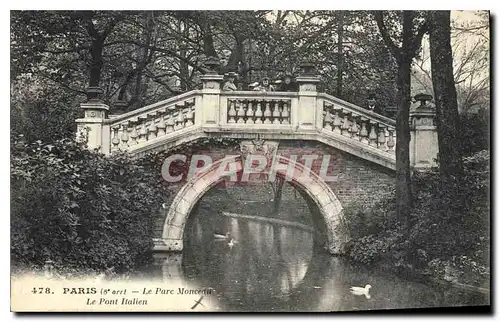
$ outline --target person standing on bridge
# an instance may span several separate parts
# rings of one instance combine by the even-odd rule
[[[228,75],[228,79],[224,84],[222,90],[225,91],[235,91],[237,90],[237,86],[235,84],[236,75],[234,72],[230,72]]]
[[[378,114],[384,115],[383,114],[383,112],[381,108],[377,102],[375,95],[376,94],[371,93],[368,95],[367,104],[367,109]]]
[[[264,77],[261,81],[260,85],[254,88],[253,90],[256,91],[260,91],[264,92],[275,91],[275,87],[274,86],[270,84],[269,79],[268,77]]]
[[[298,89],[297,85],[293,80],[293,76],[290,74],[285,74],[282,79],[282,82],[279,87],[278,91],[287,92],[294,92],[298,91]]]

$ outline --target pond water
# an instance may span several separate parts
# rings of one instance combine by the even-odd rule
[[[332,256],[314,247],[312,233],[304,229],[249,219],[218,216],[194,216],[188,223],[186,234],[184,251],[180,254],[156,253],[154,265],[143,272],[160,279],[165,283],[183,283],[191,288],[211,290],[211,294],[205,295],[203,302],[210,310],[219,311],[342,311],[413,308],[473,305],[489,305],[489,296],[479,293],[461,291],[454,288],[426,284],[404,279],[393,274],[365,267],[355,266],[344,258]],[[351,286],[363,286],[367,284],[372,285],[369,298],[363,295],[353,295],[349,290]],[[225,235],[229,232],[234,244],[230,246],[228,240],[214,238],[214,233]]]

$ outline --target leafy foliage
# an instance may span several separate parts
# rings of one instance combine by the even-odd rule
[[[12,136],[11,177],[11,251],[13,262],[21,266],[25,265],[39,267],[47,260],[52,260],[58,267],[101,270],[113,267],[118,272],[132,269],[148,259],[152,245],[153,216],[165,197],[165,191],[158,183],[159,176],[152,171],[122,155],[107,158],[102,155],[84,150],[71,140],[63,139],[47,144],[41,142],[27,143],[22,136]]]
[[[381,262],[394,268],[407,266],[423,270],[443,278],[444,266],[457,267],[465,270],[460,275],[473,283],[479,283],[476,273],[481,272],[482,278],[487,278],[489,270],[489,245],[490,241],[489,230],[489,182],[490,178],[489,165],[489,152],[485,150],[464,159],[464,167],[463,176],[454,182],[462,188],[452,191],[459,191],[459,196],[444,190],[439,173],[436,171],[417,173],[412,177],[413,190],[415,194],[414,206],[411,210],[411,226],[408,232],[398,222],[394,215],[394,203],[389,199],[385,202],[380,202],[363,214],[364,221],[355,216],[347,216],[352,230],[357,232],[348,248],[348,255],[355,261],[367,264]],[[463,209],[456,209],[457,200],[463,200]],[[383,226],[377,226],[374,222],[382,218]]]
[[[245,85],[266,76],[277,78],[284,72],[299,73],[299,65],[306,57],[314,63],[324,80],[323,90],[363,106],[369,91],[376,92],[381,105],[395,105],[395,72],[394,63],[384,45],[368,12],[362,11],[285,11],[147,11],[139,12],[117,11],[12,11],[11,16],[11,47],[12,57],[11,72],[14,82],[27,77],[71,91],[75,95],[84,94],[87,87],[98,83],[104,91],[102,96],[113,112],[113,103],[117,100],[125,101],[131,110],[169,97],[199,87],[203,61],[208,56],[217,56],[223,63],[219,72],[235,71],[239,73],[241,83]],[[340,75],[344,79],[339,88],[337,79]]]

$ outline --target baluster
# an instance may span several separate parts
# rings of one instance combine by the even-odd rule
[[[183,128],[184,128],[184,122],[185,120],[183,110],[179,110],[178,115],[175,121],[175,125],[174,130],[179,130]]]
[[[323,105],[323,116],[324,114],[323,121],[323,127],[324,129],[329,131],[333,130],[332,123],[333,125],[333,119],[332,114],[330,111],[330,106],[325,105],[324,107]]]
[[[369,140],[369,145],[372,146],[377,147],[377,137],[376,124],[374,121],[370,121],[370,125]]]
[[[158,131],[154,117],[151,121],[150,126],[148,128],[148,140],[149,140],[153,139],[157,137],[157,129]]]
[[[158,132],[157,136],[165,135],[166,133],[166,124],[164,118],[164,114],[162,114],[160,118],[160,120],[158,124],[157,123]]]
[[[360,121],[361,123],[361,128],[359,136],[360,136],[360,142],[367,144],[369,143],[368,137],[367,124],[367,119],[363,117],[362,116]]]
[[[273,124],[280,124],[280,104],[281,100],[279,101],[274,101],[274,108],[272,114],[273,120]]]
[[[147,141],[147,137],[148,131],[146,125],[146,120],[142,120],[142,125],[139,131],[139,137],[138,142],[140,143],[145,142]]]
[[[388,151],[394,151],[395,141],[394,132],[394,128],[388,128],[388,134],[389,132],[387,144]]]
[[[264,124],[271,124],[271,119],[270,119],[272,115],[271,113],[270,104],[271,104],[270,101],[266,101],[265,105],[264,118]]]
[[[324,113],[324,125],[323,127],[327,130],[332,131],[333,129],[332,125],[333,121],[332,116],[328,107],[326,107]]]
[[[174,115],[172,114],[170,114],[166,123],[166,134],[174,132],[175,129],[174,128],[175,124],[174,119]]]
[[[235,101],[230,101],[229,104],[230,105],[228,113],[229,119],[228,118],[228,123],[233,123],[237,122],[235,120],[236,113],[235,106]]]
[[[244,102],[243,100],[239,100],[238,102],[239,106],[237,112],[237,123],[242,124],[246,123],[245,122],[244,117],[245,115]]]
[[[345,110],[342,111],[344,116],[343,121],[341,128],[341,134],[345,136],[350,136],[349,129],[350,129],[349,112]]]
[[[112,146],[111,149],[114,150],[118,150],[118,146],[120,142],[118,133],[119,127],[120,126],[116,126],[112,128],[113,130],[113,137],[111,141],[112,142]]]
[[[123,151],[127,149],[129,145],[128,144],[129,137],[128,132],[128,125],[124,124],[122,124],[122,129],[121,140],[120,149]]]
[[[378,144],[378,148],[385,151],[386,149],[385,145],[386,139],[385,132],[385,126],[384,126],[380,124],[378,126],[378,138],[377,142]]]
[[[358,125],[359,116],[355,115],[353,115],[351,125],[350,131],[351,135],[351,138],[356,139],[354,140],[359,140],[359,123]]]
[[[288,124],[290,123],[290,119],[289,107],[288,102],[284,102],[283,105],[281,112],[281,124]]]
[[[136,123],[132,123],[132,129],[130,134],[131,142],[130,146],[138,144],[137,137],[138,139],[138,135],[137,128],[136,130],[137,125]]]
[[[263,113],[262,115],[261,105],[260,101],[258,101],[255,113],[255,124],[262,124],[262,119]]]
[[[185,127],[186,125],[186,127],[194,125],[194,106],[189,106],[187,112],[185,116],[186,120]]]
[[[246,113],[247,121],[246,119],[246,124],[254,124],[255,120],[254,121],[255,114],[255,110],[254,112],[252,101],[249,101],[247,107]]]
[[[333,132],[336,133],[340,134],[342,133],[341,128],[342,124],[340,114],[341,109],[338,109],[334,107],[333,110],[334,114],[333,127]]]

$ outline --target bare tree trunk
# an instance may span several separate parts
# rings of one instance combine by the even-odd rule
[[[238,62],[243,62],[243,58],[244,46],[245,37],[240,34],[236,33],[234,34],[235,40],[235,44],[232,51],[227,64],[224,69],[225,72],[236,72],[238,69]]]
[[[398,90],[397,97],[396,136],[397,134],[396,149],[396,202],[397,214],[400,221],[406,228],[409,228],[409,220],[410,210],[412,206],[411,175],[409,156],[410,130],[409,123],[409,111],[411,103],[411,63],[421,45],[421,41],[423,36],[428,29],[427,23],[422,24],[419,28],[415,28],[414,20],[415,16],[415,11],[403,11],[402,15],[403,21],[402,26],[401,43],[400,47],[396,46],[389,33],[385,25],[383,17],[385,15],[380,11],[374,12],[375,19],[385,44],[390,51],[397,62],[398,67],[397,86]]]
[[[398,107],[396,119],[396,134],[397,138],[396,145],[396,175],[397,179],[396,184],[396,207],[399,220],[403,225],[408,226],[409,210],[412,204],[411,181],[410,163],[409,154],[410,130],[409,125],[409,110],[411,102],[411,93],[410,72],[411,60],[407,60],[402,62],[398,69],[397,84],[398,91],[397,96],[397,103]]]
[[[151,49],[148,48],[151,44],[152,40],[152,36],[154,25],[154,17],[152,12],[146,12],[144,18],[145,25],[146,27],[142,33],[143,43],[147,45],[148,47],[144,47],[140,49],[138,60],[138,64],[136,68],[135,88],[131,103],[138,108],[143,105],[144,97],[146,95],[147,85],[146,83],[143,83],[143,71],[149,62],[151,57],[149,56],[152,54]]]
[[[344,14],[342,11],[338,11],[338,15],[337,44],[337,53],[338,57],[337,66],[337,84],[336,93],[337,97],[342,98],[343,80],[344,63],[343,50],[344,25]]]
[[[213,37],[210,24],[209,18],[204,13],[200,16],[199,20],[199,24],[202,30],[203,36],[203,49],[204,53],[207,57],[209,56],[218,57],[218,55],[215,49]]]
[[[91,61],[90,74],[89,87],[98,87],[100,84],[101,75],[103,64],[103,52],[104,38],[98,36],[92,40],[90,53],[91,55]]]
[[[113,30],[117,23],[124,17],[116,17],[110,21],[108,23],[101,32],[97,30],[93,20],[94,16],[94,12],[90,11],[82,12],[85,23],[85,28],[92,40],[91,39],[90,57],[91,55],[89,87],[99,87],[104,63],[103,56],[105,40]],[[97,94],[88,92],[87,97],[89,99],[96,98]]]
[[[453,72],[453,63],[451,43],[450,11],[433,11],[429,13],[429,18],[431,26],[430,31],[430,51],[432,80],[435,97],[436,109],[436,120],[438,133],[439,155],[439,167],[442,178],[442,183],[446,186],[449,184],[453,185],[452,181],[459,175],[461,168],[460,150],[456,147],[457,139],[457,130],[459,127],[459,120],[457,98]],[[448,186],[443,188],[453,188]]]

